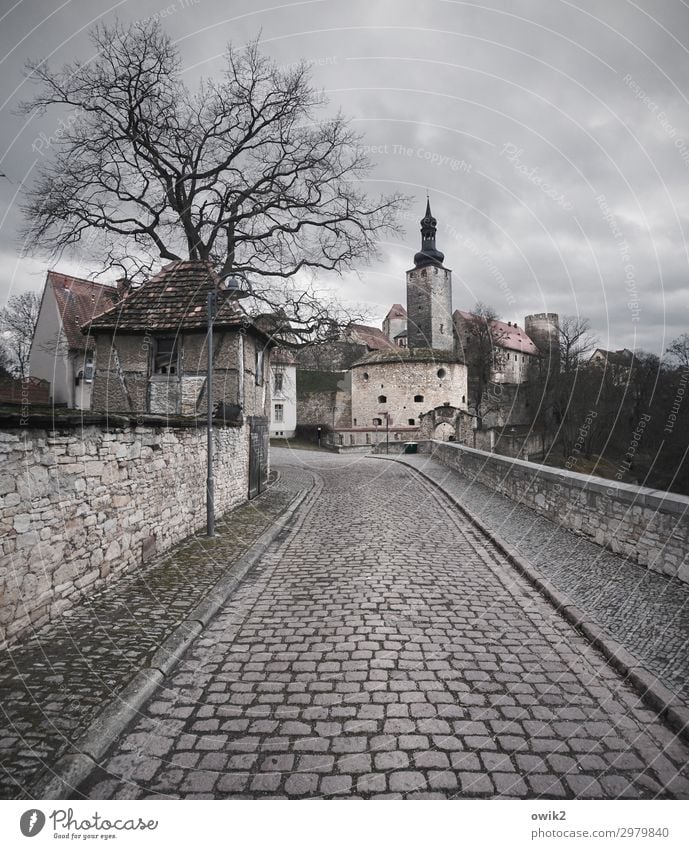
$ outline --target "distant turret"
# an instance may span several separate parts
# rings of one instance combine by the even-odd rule
[[[526,316],[524,322],[525,332],[534,342],[543,356],[542,365],[543,373],[559,374],[560,352],[559,321],[559,315],[555,313],[540,313]]]

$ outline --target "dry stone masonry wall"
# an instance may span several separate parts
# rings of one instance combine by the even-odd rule
[[[433,457],[470,479],[475,480],[543,514],[564,527],[574,531],[619,554],[660,573],[689,583],[689,497],[580,474],[504,457],[453,443],[428,442],[423,450],[432,452]]]
[[[138,567],[157,552],[164,551],[205,524],[206,427],[181,427],[143,426],[109,429],[99,424],[51,431],[29,428],[0,430],[0,532],[3,538],[0,559],[0,641],[10,641],[66,611],[82,594],[94,591],[121,574]],[[215,428],[216,483],[215,488],[216,510],[219,515],[246,499],[248,487],[248,426]]]

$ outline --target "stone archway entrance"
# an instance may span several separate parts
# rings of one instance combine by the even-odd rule
[[[449,421],[441,421],[435,425],[433,432],[433,439],[441,441],[455,441],[455,425]]]

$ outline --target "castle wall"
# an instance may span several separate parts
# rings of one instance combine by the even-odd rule
[[[542,514],[563,526],[611,550],[653,570],[689,583],[689,497],[650,489],[513,459],[451,443],[430,442],[422,447],[432,452],[433,457],[471,480],[475,480]]]
[[[352,425],[359,427],[370,427],[376,419],[384,419],[383,413],[388,413],[394,425],[417,426],[420,414],[432,408],[447,404],[467,410],[467,369],[462,363],[441,361],[414,361],[400,359],[392,361],[357,365],[352,370]],[[384,402],[379,401],[380,396],[386,397]],[[424,400],[414,401],[418,395]]]

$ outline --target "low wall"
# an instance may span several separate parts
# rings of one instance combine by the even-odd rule
[[[458,443],[426,442],[420,449],[472,480],[477,481],[543,514],[560,525],[580,534],[613,551],[653,570],[689,583],[689,497],[580,474],[485,452]]]
[[[61,426],[57,431],[37,428],[2,428],[0,438],[0,641],[10,641],[68,610],[81,595],[90,593],[178,542],[205,525],[206,427],[149,425],[113,428],[111,423]],[[215,503],[217,515],[248,498],[248,427],[215,427],[216,465]]]

